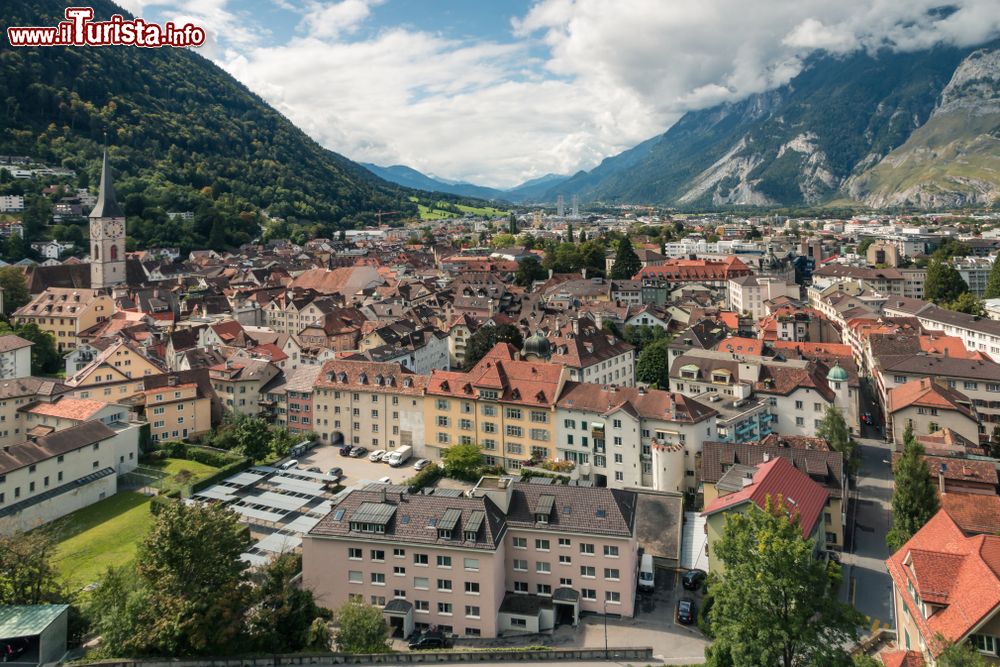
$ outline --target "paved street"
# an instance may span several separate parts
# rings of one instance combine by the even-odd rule
[[[890,522],[890,506],[892,493],[891,458],[892,446],[882,440],[882,426],[863,425],[863,437],[858,440],[861,464],[852,493],[857,495],[848,525],[853,527],[849,553],[845,553],[842,560],[845,566],[845,590],[856,608],[870,618],[872,626],[877,622],[886,627],[893,627],[891,600],[891,580],[883,563],[890,553],[884,541]],[[862,397],[862,412],[871,412],[876,422],[880,422],[880,411],[864,391]]]

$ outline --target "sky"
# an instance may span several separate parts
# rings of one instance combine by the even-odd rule
[[[382,165],[404,164],[434,176],[505,188],[548,173],[571,174],[667,130],[684,112],[738,99],[785,84],[801,70],[805,58],[818,51],[840,55],[863,49],[916,50],[937,44],[976,45],[1000,35],[998,0],[953,0],[944,11],[938,0],[116,0],[135,15],[152,21],[191,21],[203,27],[210,37],[200,52],[228,71],[324,146],[354,160]]]

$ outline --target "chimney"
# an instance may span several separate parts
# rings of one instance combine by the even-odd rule
[[[168,376],[168,386],[172,387],[177,386],[178,382],[178,379],[176,375],[172,374]]]
[[[768,452],[764,452],[763,457],[763,462],[766,463],[770,461],[770,453]]]
[[[945,495],[946,491],[945,473],[947,472],[947,463],[942,463],[940,466],[938,476],[939,491],[941,495]]]
[[[548,272],[548,279],[550,279],[551,280],[553,276],[553,269],[549,269]]]
[[[587,278],[587,271],[586,267],[583,267],[581,270],[582,278],[585,279]]]

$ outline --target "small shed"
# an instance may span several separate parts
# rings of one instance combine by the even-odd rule
[[[0,660],[8,664],[27,665],[37,665],[59,661],[66,654],[68,609],[69,605],[18,605],[14,606],[0,606],[0,651],[4,652]]]

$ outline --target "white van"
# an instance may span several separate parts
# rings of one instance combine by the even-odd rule
[[[643,554],[641,561],[639,571],[638,587],[640,591],[652,592],[655,588],[655,577],[652,554]]]

